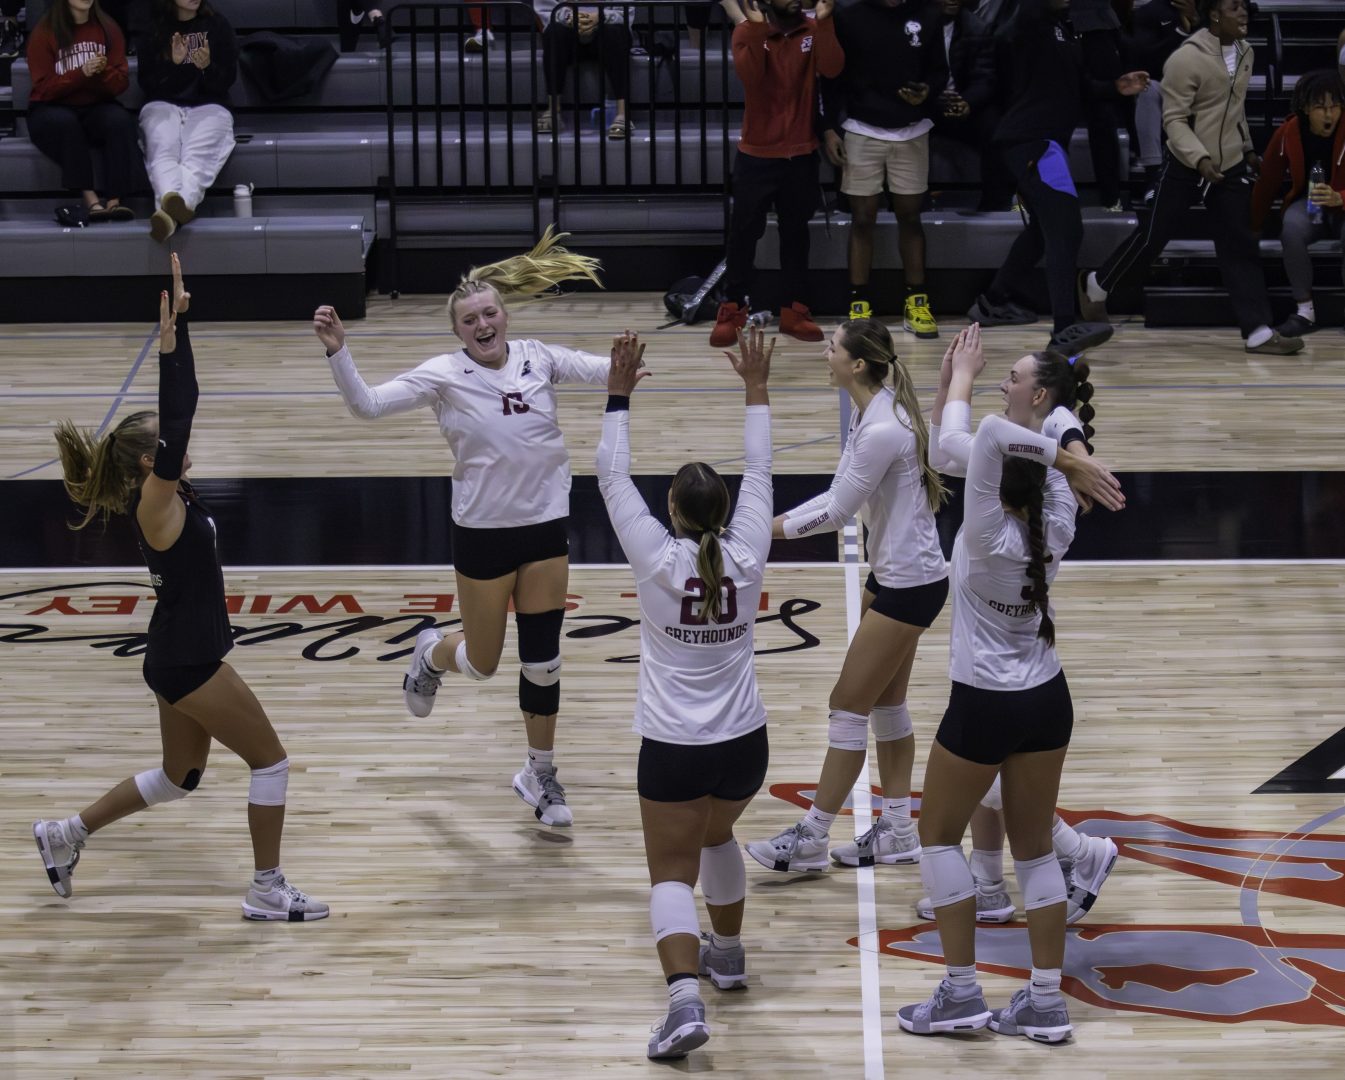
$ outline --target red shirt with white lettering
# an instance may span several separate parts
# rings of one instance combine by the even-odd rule
[[[27,57],[32,83],[30,101],[56,103],[71,106],[84,106],[111,100],[126,90],[129,84],[125,40],[119,28],[110,19],[104,24],[92,16],[87,22],[76,27],[71,45],[59,47],[48,20],[44,19],[32,30],[27,49]],[[93,77],[84,74],[83,65],[94,56],[107,56],[107,65]]]
[[[785,158],[806,155],[815,151],[819,143],[816,131],[817,77],[836,78],[844,68],[844,57],[831,17],[817,22],[810,12],[798,26],[786,31],[771,22],[744,21],[735,28],[732,41],[735,69],[744,87],[745,105],[739,150],[754,157]]]

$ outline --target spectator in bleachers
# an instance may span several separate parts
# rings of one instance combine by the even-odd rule
[[[384,17],[380,9],[370,6],[363,0],[335,0],[336,18],[341,53],[353,52],[357,48],[361,29],[367,28],[377,33],[381,27]]]
[[[630,132],[627,110],[632,37],[626,8],[614,4],[601,8],[564,5],[552,0],[534,0],[536,14],[547,24],[543,36],[543,66],[548,105],[536,118],[537,133],[549,134],[559,125],[561,93],[570,70],[579,60],[596,59],[603,70],[611,96],[615,101],[615,114],[606,127],[608,139],[619,140],[627,138]]]
[[[1292,113],[1276,131],[1268,144],[1252,198],[1252,227],[1259,233],[1273,201],[1280,193],[1287,177],[1290,186],[1282,201],[1281,242],[1285,269],[1297,309],[1277,330],[1282,336],[1297,337],[1318,329],[1312,295],[1313,269],[1308,245],[1320,239],[1339,239],[1345,246],[1345,125],[1342,121],[1342,88],[1336,71],[1326,70],[1306,74],[1297,81],[1292,98]],[[1310,181],[1313,166],[1320,167],[1323,181],[1314,185]],[[1342,255],[1342,277],[1345,281],[1345,259]]]
[[[22,50],[24,41],[24,31],[19,20],[19,14],[24,6],[24,0],[0,0],[0,59],[11,59],[19,56]]]
[[[120,202],[134,188],[137,157],[135,117],[115,99],[130,85],[124,37],[114,21],[102,12],[96,0],[57,0],[35,26],[28,43],[27,57],[32,83],[28,116],[29,137],[38,149],[61,166],[63,187],[82,193],[82,203],[57,209],[56,216],[62,224],[81,227],[90,222],[134,219],[134,213]],[[101,186],[96,183],[91,147],[101,148],[104,168]]]
[[[989,29],[963,0],[940,0],[944,46],[950,73],[949,82],[939,99],[934,134],[955,139],[976,148],[980,157],[981,190],[977,211],[984,212],[1009,210],[1015,183],[993,143],[993,134],[1002,116],[998,98],[997,64]]]
[[[1163,72],[1164,120],[1168,148],[1160,174],[1150,221],[1140,223],[1097,272],[1080,277],[1080,300],[1088,318],[1104,317],[1107,294],[1129,279],[1142,276],[1187,219],[1192,202],[1202,201],[1211,224],[1217,261],[1248,352],[1290,356],[1303,348],[1302,338],[1281,336],[1274,328],[1257,239],[1251,228],[1252,189],[1260,162],[1252,147],[1244,104],[1253,66],[1253,51],[1246,41],[1249,19],[1247,0],[1198,0],[1199,28],[1169,57]]]
[[[235,145],[232,115],[228,107],[229,91],[237,77],[238,51],[233,28],[204,0],[155,0],[153,29],[139,48],[139,81],[147,100],[140,113],[140,133],[157,208],[151,218],[151,236],[161,243],[193,218],[197,207],[227,161]]]
[[[903,328],[921,339],[939,336],[925,284],[926,240],[920,215],[928,187],[930,134],[940,98],[949,78],[939,10],[918,0],[863,0],[837,9],[832,22],[845,62],[840,78],[822,82],[826,153],[833,164],[844,168],[840,190],[848,197],[851,214],[848,254],[851,318],[869,318],[872,312],[870,278],[876,220],[886,190],[898,225],[898,245],[904,276]]]
[[[1144,168],[1146,176],[1145,205],[1151,205],[1156,189],[1163,153],[1162,109],[1163,104],[1161,79],[1164,63],[1197,27],[1196,0],[1149,0],[1134,10],[1131,32],[1125,40],[1125,53],[1130,67],[1146,70],[1151,78],[1147,89],[1135,98],[1135,121],[1139,164]]]
[[[735,27],[732,42],[735,69],[744,89],[744,112],[732,179],[733,201],[726,258],[725,301],[720,306],[709,344],[720,349],[733,345],[748,316],[756,246],[765,230],[768,211],[774,207],[777,218],[783,299],[780,305],[780,331],[803,341],[820,341],[824,337],[805,301],[808,295],[809,222],[818,206],[819,178],[817,123],[817,78],[838,78],[845,63],[832,18],[834,0],[817,0],[815,8],[805,14],[800,0],[743,0],[746,19]]]
[[[1089,94],[1083,100],[1090,154],[1100,202],[1106,210],[1120,213],[1123,209],[1120,198],[1123,169],[1118,133],[1121,122],[1118,108],[1121,99],[1117,95]],[[1090,79],[1111,83],[1122,75],[1120,22],[1110,0],[1070,0],[1069,19],[1081,43],[1085,67]]]
[[[1003,55],[1011,65],[1010,102],[994,138],[1016,180],[1019,197],[1028,219],[989,288],[974,303],[967,317],[985,326],[1035,323],[1037,314],[1020,302],[1022,288],[1043,256],[1054,326],[1048,347],[1072,356],[1107,340],[1112,332],[1110,325],[1080,321],[1076,304],[1075,277],[1083,227],[1078,194],[1069,168],[1068,147],[1087,95],[1133,96],[1141,91],[1149,78],[1142,72],[1129,72],[1110,82],[1092,77],[1068,20],[1069,0],[1021,0],[1012,22],[1004,29]]]

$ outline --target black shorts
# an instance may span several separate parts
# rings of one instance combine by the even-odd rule
[[[766,727],[764,723],[752,732],[724,742],[693,745],[672,744],[646,738],[642,739],[637,768],[637,792],[643,798],[658,802],[685,802],[708,796],[727,801],[739,801],[752,798],[764,782],[769,760],[769,747]]]
[[[1007,691],[979,689],[953,681],[949,703],[936,735],[937,741],[949,752],[966,760],[987,765],[998,765],[1013,754],[1057,750],[1069,744],[1073,723],[1072,701],[1063,670],[1047,682],[1027,690]]]
[[[865,587],[874,597],[869,609],[897,621],[922,628],[930,627],[945,605],[949,589],[948,578],[924,585],[901,588],[891,588],[880,585],[872,572],[867,579]]]
[[[142,668],[144,680],[151,690],[170,704],[176,703],[208,682],[223,665],[222,659],[203,664],[161,667],[151,667],[147,662]]]
[[[453,523],[451,528],[452,562],[457,572],[472,579],[491,580],[513,573],[526,564],[568,555],[567,519],[561,518],[532,525],[500,528],[469,528]]]

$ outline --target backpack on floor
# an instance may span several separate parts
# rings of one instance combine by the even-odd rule
[[[721,260],[706,278],[688,277],[675,282],[664,296],[664,304],[672,320],[662,328],[679,324],[691,325],[713,319],[723,298],[723,291],[720,283],[726,268],[726,260]]]

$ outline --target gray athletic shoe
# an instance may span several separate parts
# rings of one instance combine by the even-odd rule
[[[1009,1036],[1020,1036],[1046,1043],[1059,1043],[1070,1037],[1072,1028],[1063,996],[1058,995],[1048,1008],[1039,1008],[1032,1004],[1029,989],[1023,988],[1014,994],[1009,1005],[1005,1008],[994,1010],[989,1019],[989,1026],[994,1032]]]
[[[710,935],[702,933],[698,969],[698,974],[702,977],[709,977],[714,986],[721,991],[746,987],[747,977],[745,967],[745,949],[742,945],[730,950],[722,951],[714,948]]]
[[[290,922],[311,921],[327,918],[330,913],[328,905],[315,900],[287,882],[282,875],[268,890],[260,891],[253,883],[242,904],[244,919],[259,921],[286,921]]]
[[[573,815],[567,804],[565,790],[558,780],[554,768],[535,771],[527,766],[513,777],[513,789],[519,797],[534,808],[535,815],[541,823],[554,827],[570,827],[573,823]]]
[[[1011,921],[1015,913],[1015,908],[1002,880],[983,887],[978,883],[976,893],[976,921],[980,923],[993,924],[1001,924]],[[934,909],[928,897],[921,897],[916,906],[916,914],[922,919],[933,921],[935,917]]]
[[[694,1003],[671,1011],[660,1021],[653,1026],[648,1045],[647,1057],[655,1060],[681,1058],[708,1041],[710,1034],[705,1018],[705,1007],[703,1003]]]
[[[887,864],[917,864],[920,860],[922,852],[917,829],[913,826],[905,832],[899,832],[890,820],[880,816],[869,830],[857,838],[855,842],[840,844],[830,850],[830,858],[839,865],[858,867],[872,866],[876,863]]]
[[[84,842],[70,843],[63,822],[59,820],[44,820],[33,823],[33,834],[50,882],[57,895],[67,899],[73,895],[72,876],[79,859]]]
[[[1088,850],[1082,858],[1072,863],[1062,859],[1061,865],[1066,881],[1067,913],[1067,923],[1073,924],[1088,914],[1097,899],[1103,885],[1116,865],[1118,854],[1117,846],[1109,838],[1088,836],[1087,840]]]
[[[436,693],[442,681],[442,676],[432,675],[425,668],[426,655],[443,639],[443,635],[436,627],[420,631],[403,681],[404,699],[408,711],[415,717],[427,717],[432,710]]]
[[[898,1020],[902,1029],[912,1034],[925,1035],[973,1031],[984,1028],[992,1015],[978,985],[972,997],[959,1000],[953,999],[951,983],[945,978],[927,1001],[919,1004],[904,1006],[898,1010]]]
[[[829,837],[815,837],[806,831],[802,821],[789,829],[768,840],[749,842],[746,846],[747,853],[765,868],[781,872],[812,872],[825,870],[828,865]]]

